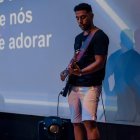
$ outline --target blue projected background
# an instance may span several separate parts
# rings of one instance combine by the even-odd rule
[[[140,63],[140,12],[139,8],[140,2],[137,0],[113,0],[73,0],[67,1],[63,0],[59,1],[53,0],[42,0],[38,1],[30,0],[31,1],[23,0],[0,0],[0,111],[5,112],[34,115],[45,116],[51,116],[56,115],[58,95],[65,83],[60,80],[59,75],[62,70],[66,67],[73,54],[73,49],[74,39],[77,34],[81,32],[81,31],[77,24],[73,10],[74,6],[82,2],[86,2],[92,5],[94,14],[94,24],[105,31],[110,39],[109,52],[106,70],[106,76],[103,82],[103,90],[102,94],[107,122],[125,124],[140,125]],[[70,114],[67,102],[67,98],[60,97],[60,101],[59,116],[65,118],[70,118]],[[105,118],[103,111],[103,107],[100,99],[98,110],[98,121],[104,122]]]

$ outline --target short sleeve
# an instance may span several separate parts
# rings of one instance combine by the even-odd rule
[[[97,55],[107,55],[108,51],[109,39],[107,35],[101,30],[99,30],[99,32],[98,30],[96,34],[95,32],[95,36],[94,40],[95,38],[94,43],[94,54]]]

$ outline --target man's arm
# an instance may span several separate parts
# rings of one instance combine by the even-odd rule
[[[69,68],[70,73],[76,75],[80,75],[78,76],[88,74],[94,72],[95,72],[103,68],[106,61],[107,55],[95,55],[95,61],[86,67],[80,70],[81,69],[75,69]]]
[[[81,70],[82,75],[83,74],[87,74],[98,71],[99,70],[103,68],[106,61],[106,57],[108,56],[105,55],[95,55],[95,62],[91,63],[91,64]]]

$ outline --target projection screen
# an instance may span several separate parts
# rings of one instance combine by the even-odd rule
[[[3,112],[32,115],[43,116],[57,116],[58,95],[66,83],[61,81],[59,75],[62,70],[65,69],[73,55],[74,37],[81,32],[81,31],[76,22],[75,16],[72,8],[77,4],[84,2],[86,2],[92,5],[94,14],[94,24],[106,32],[109,37],[110,41],[106,71],[106,76],[103,82],[103,88],[98,109],[98,121],[104,122],[106,116],[106,121],[110,123],[130,124],[135,125],[140,125],[140,64],[140,18],[139,20],[140,14],[139,8],[140,2],[137,0],[123,0],[125,1],[117,0],[112,1],[110,0],[62,0],[58,2],[57,0],[29,0],[31,1],[23,0],[0,0],[0,111]],[[70,114],[68,105],[67,98],[60,96],[59,105],[59,116],[63,118],[70,118]],[[104,114],[103,106],[106,109]]]

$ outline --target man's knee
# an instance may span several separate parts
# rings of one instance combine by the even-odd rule
[[[74,128],[79,128],[84,127],[83,123],[73,123]]]
[[[85,127],[89,129],[93,129],[97,127],[97,125],[96,121],[92,121],[91,120],[87,121],[84,121],[83,123]]]

